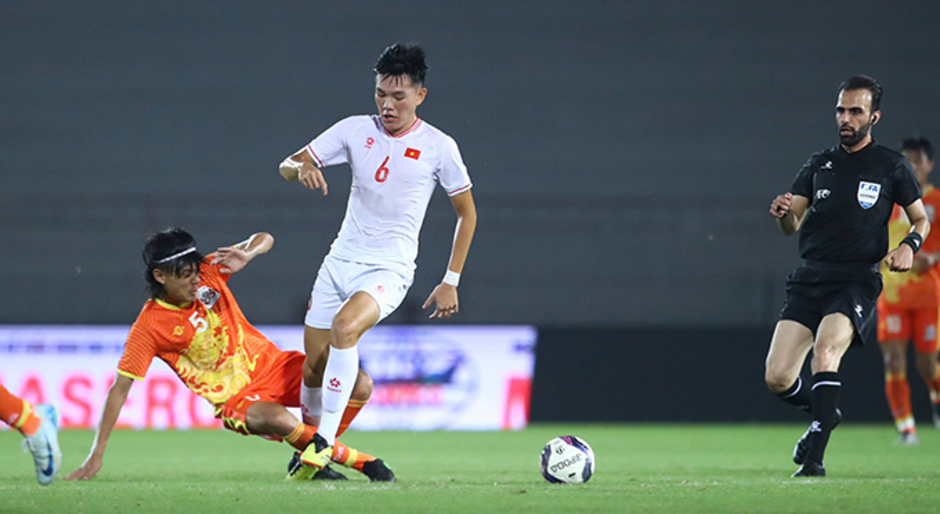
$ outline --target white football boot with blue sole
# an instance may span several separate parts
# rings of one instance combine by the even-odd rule
[[[37,479],[40,485],[47,485],[52,483],[60,469],[62,456],[58,440],[58,433],[60,421],[60,416],[57,408],[49,404],[40,404],[35,406],[35,413],[41,420],[40,427],[34,435],[25,437],[23,444],[24,452],[32,453],[36,469]]]

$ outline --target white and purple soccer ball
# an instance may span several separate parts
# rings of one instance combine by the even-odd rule
[[[551,483],[583,483],[588,481],[594,473],[595,462],[593,450],[584,440],[572,435],[553,438],[543,448],[540,460],[541,473],[546,480]]]

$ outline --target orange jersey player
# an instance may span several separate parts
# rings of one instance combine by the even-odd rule
[[[266,233],[253,234],[247,241],[221,249],[205,258],[197,251],[194,238],[184,230],[176,228],[157,233],[148,240],[143,255],[147,268],[145,275],[151,295],[131,329],[118,369],[118,375],[108,394],[91,453],[81,467],[68,475],[66,479],[89,479],[101,469],[106,445],[134,381],[143,379],[154,358],[159,358],[169,365],[190,390],[209,401],[227,429],[246,435],[252,434],[278,441],[285,440],[300,452],[312,441],[318,421],[317,413],[309,413],[300,422],[285,407],[301,407],[299,394],[305,356],[300,352],[282,351],[247,321],[227,284],[231,275],[241,270],[256,256],[266,253],[273,246],[273,237]],[[343,445],[336,445],[332,457],[333,461],[358,470],[375,481],[394,481],[394,475],[381,460]],[[343,420],[345,429],[371,396],[371,378],[361,370]],[[307,469],[297,458],[291,468],[289,478],[346,479],[330,467]]]
[[[908,342],[913,341],[917,356],[917,372],[929,387],[935,426],[940,429],[940,369],[937,365],[938,347],[937,329],[940,316],[940,236],[933,235],[925,240],[921,251],[916,256],[912,271],[907,273],[884,273],[884,290],[878,301],[879,322],[878,337],[884,356],[886,393],[895,423],[900,433],[900,444],[918,444],[910,400],[910,387],[906,375],[907,366],[906,357]],[[931,224],[940,209],[940,191],[926,181],[933,168],[932,147],[929,141],[923,138],[908,138],[902,142],[902,151],[912,166],[923,190],[923,200]],[[889,225],[889,238],[892,243],[897,243],[909,233],[911,225],[900,209],[896,206]]]

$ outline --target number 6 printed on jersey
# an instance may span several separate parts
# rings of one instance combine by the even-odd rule
[[[390,171],[386,164],[388,163],[390,156],[387,156],[381,165],[377,170],[375,174],[375,181],[382,183],[386,181],[388,177]]]

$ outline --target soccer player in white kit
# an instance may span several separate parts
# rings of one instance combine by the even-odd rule
[[[472,184],[454,139],[417,117],[416,108],[427,98],[424,82],[427,68],[423,49],[417,44],[396,44],[384,50],[375,65],[375,100],[379,115],[354,116],[341,120],[280,164],[281,176],[327,195],[327,184],[320,169],[347,162],[352,169],[352,183],[345,217],[338,235],[319,269],[305,321],[305,341],[306,359],[301,397],[308,424],[318,424],[317,435],[301,456],[302,465],[293,471],[303,479],[329,464],[336,432],[358,375],[359,361],[357,342],[365,332],[398,308],[412,283],[420,229],[435,185],[439,183],[450,198],[458,218],[445,278],[429,295],[423,307],[436,306],[430,318],[447,318],[459,311],[457,286],[476,227],[476,212],[471,190]]]

